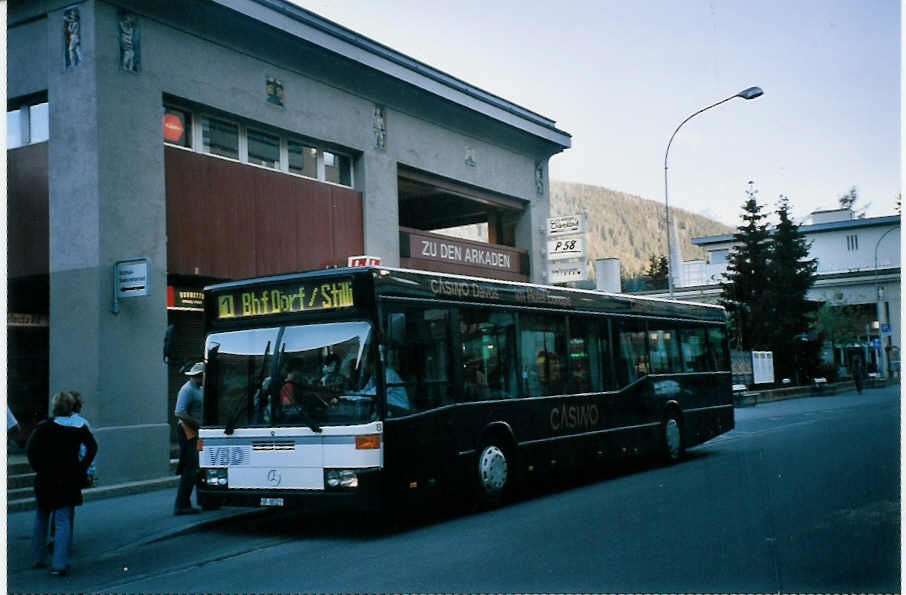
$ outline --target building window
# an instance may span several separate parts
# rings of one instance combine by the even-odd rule
[[[714,264],[726,264],[728,257],[729,253],[729,249],[724,249],[720,250],[714,250],[708,252],[708,263],[713,265]]]
[[[191,147],[191,115],[186,111],[165,107],[163,116],[162,127],[163,136],[166,143],[186,147]]]
[[[324,177],[326,181],[344,185],[350,185],[350,161],[348,157],[325,151],[323,152],[324,168],[325,172]]]
[[[17,109],[7,112],[7,132],[6,145],[8,149],[16,148],[27,144],[27,119],[23,117],[23,109]]]
[[[308,147],[296,142],[290,141],[288,144],[288,167],[290,172],[316,179],[318,178],[318,171],[317,160],[318,150],[313,147]]]
[[[49,114],[47,101],[33,104],[20,106],[7,112],[7,149],[12,149],[23,146],[47,141],[49,137]]]
[[[43,142],[49,140],[49,122],[48,103],[45,102],[29,106],[29,127],[30,143],[36,143]]]
[[[238,160],[239,156],[239,129],[237,125],[226,121],[203,116],[202,120],[203,150],[208,153]]]
[[[249,129],[248,132],[248,162],[254,164],[276,169],[280,167],[280,141],[279,137]]]
[[[859,246],[858,239],[858,235],[846,235],[847,245],[847,250],[854,251],[858,250]]]
[[[322,181],[352,187],[354,183],[351,156],[318,146],[317,142],[305,141],[289,133],[257,126],[238,118],[214,116],[204,113],[201,108],[195,109],[185,106],[163,105],[163,134],[165,143],[188,148],[196,147],[199,151]],[[17,119],[8,127],[11,135],[16,136]],[[192,121],[197,124],[193,130]],[[13,118],[8,114],[8,122]]]

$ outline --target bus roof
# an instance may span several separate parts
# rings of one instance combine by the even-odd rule
[[[641,296],[634,296],[597,291],[483,278],[428,271],[378,266],[323,269],[261,277],[206,286],[204,291],[211,292],[263,285],[276,285],[315,278],[330,278],[371,273],[375,281],[375,291],[378,296],[437,299],[462,302],[589,311],[629,315],[663,316],[696,320],[726,322],[726,311],[721,306]]]

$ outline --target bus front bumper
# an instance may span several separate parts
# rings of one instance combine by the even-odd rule
[[[200,482],[196,484],[198,504],[204,508],[216,508],[222,506],[280,508],[311,512],[355,510],[378,510],[381,505],[381,473],[379,469],[358,473],[358,487],[315,490],[256,488],[224,488],[210,487]]]

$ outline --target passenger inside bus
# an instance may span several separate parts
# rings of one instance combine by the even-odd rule
[[[330,352],[327,357],[323,369],[324,373],[320,380],[320,384],[325,387],[338,392],[342,392],[345,388],[346,381],[346,377],[340,373],[340,360],[338,356],[335,352]]]
[[[387,406],[388,416],[401,415],[407,415],[411,410],[411,406],[406,388],[405,382],[396,370],[390,363],[389,358],[384,367],[385,371],[385,381],[387,397]],[[376,395],[375,379],[371,376],[361,393],[368,395]]]
[[[294,360],[284,363],[283,369],[281,370],[281,374],[284,378],[284,383],[280,390],[281,400],[281,404],[285,407],[290,406],[295,404],[295,388],[294,383],[302,382],[301,363]]]
[[[549,351],[543,350],[538,352],[536,359],[536,367],[540,391],[539,394],[561,394],[564,390],[561,369],[561,362],[559,357],[556,353]]]

